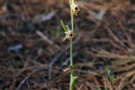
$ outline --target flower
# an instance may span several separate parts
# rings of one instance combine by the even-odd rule
[[[74,39],[74,35],[73,30],[69,30],[65,32],[66,35],[64,39],[65,41],[66,39],[73,40]]]
[[[80,8],[79,7],[77,3],[76,5],[75,1],[71,6],[72,11],[74,15],[78,16],[80,12]]]

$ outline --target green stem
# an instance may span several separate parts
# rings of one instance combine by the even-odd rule
[[[70,90],[74,90],[74,71],[72,71],[74,70],[70,71]]]
[[[75,81],[74,74],[74,70],[71,70],[70,73],[70,90],[74,90],[74,85]],[[72,5],[74,0],[69,0],[70,5],[70,9],[71,19],[71,30],[75,31],[74,30],[74,18],[71,6]],[[73,42],[74,41],[70,40],[70,66],[73,67],[74,67],[73,60]]]
[[[70,8],[71,20],[71,30],[74,30],[74,17],[71,6],[73,2],[74,1],[70,0]]]
[[[73,42],[74,41],[70,40],[70,66],[73,67]]]
[[[74,30],[74,18],[71,6],[74,0],[69,0],[70,5],[70,9],[71,19],[71,30],[75,31]],[[73,67],[73,42],[74,41],[70,40],[70,66]]]
[[[72,10],[71,11],[71,30],[74,30],[74,18]]]

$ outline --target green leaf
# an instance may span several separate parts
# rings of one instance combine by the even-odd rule
[[[67,34],[63,40],[64,42],[68,37],[67,36]]]
[[[111,70],[107,68],[104,69],[106,74],[109,79],[113,82],[115,81],[115,79],[113,75],[112,73],[111,75]]]
[[[66,26],[63,21],[64,20],[61,20],[61,24],[63,28],[65,31],[66,33],[67,30]]]
[[[76,76],[74,76],[73,79],[75,80],[79,77]]]

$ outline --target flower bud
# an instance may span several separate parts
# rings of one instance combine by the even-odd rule
[[[78,16],[80,12],[80,9],[78,5],[79,4],[73,3],[71,6],[72,11],[75,16]]]

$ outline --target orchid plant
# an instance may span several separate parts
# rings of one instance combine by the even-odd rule
[[[75,77],[74,70],[73,55],[73,41],[76,36],[77,36],[74,32],[74,15],[77,16],[79,15],[80,9],[76,3],[75,4],[74,0],[69,0],[70,9],[71,19],[71,29],[67,26],[69,25],[65,25],[63,21],[61,19],[61,24],[65,32],[65,36],[64,40],[68,39],[70,42],[70,64],[68,68],[68,69],[70,72],[70,90],[74,90],[74,88],[75,82],[78,77],[76,75]]]

